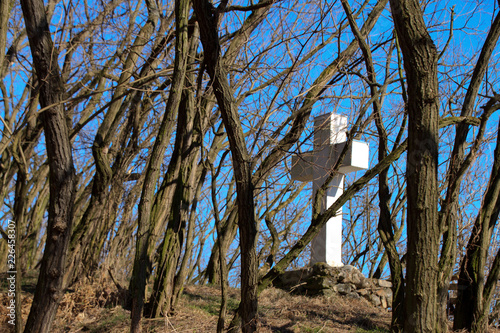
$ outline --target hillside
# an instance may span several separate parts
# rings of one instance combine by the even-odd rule
[[[262,293],[259,304],[260,332],[388,332],[390,321],[390,312],[373,306],[363,299],[353,299],[337,296],[328,297],[322,296],[312,297],[293,295],[279,289],[271,288]],[[66,292],[59,308],[52,332],[66,332],[70,333],[83,332],[99,333],[110,332],[128,332],[130,322],[130,312],[120,307],[123,297],[111,281],[97,281],[92,284],[80,284]],[[144,332],[215,332],[220,302],[220,293],[217,288],[205,286],[187,286],[177,308],[176,313],[166,318],[144,320]],[[27,317],[31,303],[36,281],[34,276],[28,276],[23,282],[23,319]],[[2,323],[0,331],[8,331],[7,316],[7,295],[2,292],[0,312]],[[239,290],[231,289],[229,293],[229,312],[227,322],[229,322],[233,310],[238,306]]]

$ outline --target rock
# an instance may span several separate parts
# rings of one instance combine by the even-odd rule
[[[334,297],[338,296],[338,294],[334,288],[330,288],[332,289],[324,289],[319,293],[322,295],[323,295],[328,298]]]
[[[370,292],[370,291],[366,289],[358,289],[357,292],[360,296],[365,296],[371,293]]]
[[[368,299],[372,304],[376,306],[380,306],[381,304],[380,297],[377,296],[373,294],[370,294]]]
[[[353,273],[355,274],[351,274],[350,281],[348,282],[355,284],[353,285],[358,285],[360,284],[362,279],[360,275]],[[363,278],[364,280],[364,277]]]
[[[350,273],[355,272],[359,273],[359,270],[355,267],[351,265],[345,265],[340,268],[345,271]]]
[[[342,295],[346,295],[352,292],[352,288],[350,284],[337,284],[334,288],[338,293]]]
[[[277,287],[289,291],[297,289],[297,286],[300,286],[301,284],[305,284],[305,282],[312,274],[312,269],[298,269],[300,270],[288,271],[284,273],[277,279],[272,283]],[[303,288],[298,288],[301,289]]]
[[[360,279],[359,283],[355,283],[357,289],[363,289],[370,288],[371,286],[369,279],[363,278],[364,279]]]
[[[336,279],[331,277],[325,276],[313,276],[306,280],[307,283],[304,286],[305,289],[310,290],[318,290],[332,288],[337,285],[337,283]]]
[[[378,286],[382,287],[383,288],[392,288],[392,283],[390,281],[379,279],[378,282]]]
[[[380,299],[381,303],[381,305],[385,310],[388,306],[387,299],[385,297],[381,297]]]
[[[353,299],[359,299],[360,297],[360,295],[356,292],[351,292],[346,295],[346,296]]]
[[[341,267],[332,267],[324,263],[317,263],[311,267],[297,270],[285,273],[277,279],[275,286],[285,290],[308,295],[323,295],[327,297],[332,297],[335,295],[340,295],[352,298],[358,298],[363,297],[375,306],[380,306],[384,308],[392,307],[392,282],[380,279],[367,279],[356,267],[348,265]]]
[[[393,296],[392,290],[388,288],[384,288],[382,289],[376,290],[375,293],[377,296],[384,297],[390,299],[392,299],[392,294]]]
[[[384,308],[386,308],[390,306],[392,306],[392,290],[388,288],[384,288],[375,291],[374,294],[380,297],[381,302],[381,306]]]
[[[320,262],[313,265],[311,275],[316,276],[337,276],[339,273],[339,267],[332,267],[327,264],[323,262]]]

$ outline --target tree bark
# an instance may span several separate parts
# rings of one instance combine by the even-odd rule
[[[170,212],[169,220],[160,251],[160,257],[152,294],[148,305],[152,308],[150,315],[155,318],[163,314],[167,314],[173,310],[175,298],[175,278],[185,237],[186,229],[189,217],[189,209],[193,194],[194,182],[197,169],[197,161],[199,149],[199,136],[202,132],[201,128],[195,127],[196,109],[192,92],[185,92],[179,110],[174,151],[170,164],[174,164],[176,187]],[[196,50],[193,46],[191,53],[192,59]],[[197,37],[193,37],[193,41],[197,41]],[[193,87],[186,87],[183,89],[190,89]]]
[[[50,195],[46,242],[37,285],[32,306],[25,328],[25,332],[50,332],[51,325],[62,295],[62,285],[65,268],[66,254],[71,233],[73,214],[73,206],[75,190],[75,172],[72,156],[71,146],[68,134],[68,119],[65,114],[63,101],[64,93],[64,86],[60,76],[57,52],[53,45],[47,20],[43,0],[22,0],[21,4],[33,59],[33,63],[40,86],[40,104],[42,108],[41,117],[45,135],[46,146],[50,171]]]
[[[207,66],[207,70],[213,83],[214,93],[217,99],[228,138],[232,155],[233,167],[236,182],[238,210],[238,219],[240,234],[241,262],[241,297],[240,312],[242,319],[242,332],[255,332],[257,328],[257,289],[258,267],[256,248],[257,242],[257,224],[255,214],[254,189],[252,179],[252,162],[247,150],[243,132],[232,90],[227,79],[227,74],[220,61],[220,46],[217,29],[218,25],[218,15],[213,12],[213,7],[208,1],[196,0],[193,5],[200,28],[200,34],[205,54],[205,59]]]
[[[439,115],[438,100],[437,62],[438,58],[437,50],[427,30],[423,17],[420,2],[416,0],[390,0],[394,23],[403,54],[404,66],[407,77],[408,99],[407,108],[409,123],[408,133],[407,178],[408,211],[407,240],[408,258],[406,280],[406,313],[404,325],[404,332],[436,332],[437,290],[437,278],[440,231],[438,220],[438,187],[437,178],[438,156],[438,119]]]
[[[12,7],[12,1],[8,0],[3,0],[0,4],[0,77],[2,77],[3,67],[4,69],[5,48],[6,50],[8,24]]]
[[[92,189],[90,201],[81,219],[77,222],[71,239],[67,273],[65,277],[65,285],[71,284],[83,276],[89,276],[96,270],[102,246],[113,222],[116,210],[114,207],[121,196],[120,191],[124,175],[128,166],[120,163],[120,159],[138,148],[126,149],[115,154],[109,152],[110,146],[125,147],[126,136],[118,134],[118,125],[128,106],[129,109],[128,118],[125,122],[125,129],[131,131],[133,127],[134,119],[140,112],[141,99],[144,95],[142,89],[147,89],[146,85],[135,91],[128,91],[136,66],[147,43],[153,34],[156,23],[159,18],[156,4],[150,1],[145,1],[148,8],[148,19],[137,34],[134,40],[123,65],[124,67],[118,79],[118,84],[103,120],[97,131],[92,147],[92,153],[95,164],[95,172],[92,182]],[[139,76],[143,77],[149,75],[151,62],[157,55],[153,49],[147,62],[143,66]],[[90,32],[83,29],[75,38],[74,43]],[[114,9],[107,7],[105,11],[100,14],[95,23],[99,23],[105,13]],[[71,62],[71,52],[66,55],[65,62]]]
[[[220,270],[220,263],[219,258],[221,250],[224,256],[226,256],[229,247],[233,240],[235,239],[237,230],[237,220],[238,218],[236,212],[238,207],[231,206],[229,215],[226,210],[227,217],[221,219],[220,233],[217,234],[217,239],[213,246],[207,266],[204,275],[204,279],[208,280],[208,283],[214,285],[219,285],[221,273]]]
[[[16,182],[14,211],[15,233],[14,243],[15,245],[14,249],[20,249],[21,249],[21,231],[24,229],[26,221],[25,217],[26,213],[28,186],[26,179],[27,176],[26,171],[26,165],[19,165]],[[22,331],[23,322],[21,309],[22,305],[21,300],[21,289],[22,269],[23,271],[25,266],[21,261],[21,255],[19,250],[17,250],[14,256],[15,268],[9,268],[10,271],[15,271],[15,309],[15,333],[21,333]]]
[[[466,143],[467,136],[469,132],[468,126],[463,125],[457,126],[454,149],[452,153],[451,161],[447,176],[449,183],[447,197],[443,209],[443,227],[454,228],[454,224],[450,225],[453,221],[453,217],[456,213],[454,208],[457,204],[459,195],[460,186],[460,182],[466,169],[471,163],[477,151],[479,144],[483,139],[485,125],[493,111],[495,101],[491,100],[486,104],[485,111],[481,117],[481,127],[471,150],[465,158],[463,157]],[[471,304],[478,302],[472,299],[480,296],[480,293],[468,294],[473,285],[478,283],[478,281],[473,282],[478,276],[483,275],[482,271],[485,267],[478,267],[472,268],[472,261],[477,259],[468,258],[475,252],[474,248],[478,245],[478,238],[471,237],[467,249],[466,254],[462,263],[459,275],[459,285],[463,286],[464,290],[458,290],[458,302],[454,318],[454,329],[460,329],[465,328],[471,330],[473,329],[473,317],[476,316],[470,309]],[[475,67],[467,93],[464,99],[461,115],[468,116],[472,115],[473,108],[491,56],[500,36],[500,13],[497,14],[482,48]],[[453,248],[456,241],[444,241],[444,249]],[[463,274],[467,270],[478,270],[469,276]],[[479,224],[481,219],[479,215],[475,222]],[[446,251],[441,257],[445,258]],[[482,215],[483,206],[480,211]],[[473,232],[478,228],[474,227]]]
[[[494,163],[492,169],[489,183],[480,209],[475,221],[463,261],[460,268],[458,284],[458,302],[454,317],[454,329],[467,329],[474,333],[485,332],[487,327],[488,321],[489,306],[492,294],[491,292],[485,293],[486,283],[487,279],[491,280],[485,273],[486,262],[488,255],[488,251],[493,230],[496,224],[500,211],[500,136],[497,136],[497,144],[494,153]],[[498,257],[496,259],[490,274],[495,277],[494,282],[498,280],[498,269],[496,268]]]
[[[378,226],[378,230],[388,258],[391,272],[391,279],[393,286],[392,313],[391,332],[403,332],[403,319],[405,315],[404,308],[404,287],[403,270],[397,249],[395,236],[392,225],[392,219],[390,208],[391,195],[388,180],[389,166],[380,172],[378,192],[380,213]],[[388,137],[383,123],[381,111],[382,107],[379,92],[375,86],[377,80],[371,51],[366,41],[366,37],[360,32],[352,13],[347,0],[342,0],[342,4],[347,16],[353,32],[359,44],[362,51],[366,66],[368,82],[371,82],[370,87],[371,95],[374,100],[373,105],[373,113],[379,138],[378,157],[380,163],[388,154]]]
[[[129,288],[132,300],[131,323],[131,333],[138,333],[142,331],[141,322],[144,306],[145,289],[147,280],[152,268],[151,247],[152,239],[156,239],[155,230],[160,221],[153,221],[152,218],[156,218],[153,202],[162,157],[166,148],[170,122],[170,118],[178,111],[185,79],[188,50],[188,22],[189,2],[184,0],[175,0],[175,9],[176,31],[174,71],[173,78],[164,116],[160,128],[147,168],[139,208],[139,213],[136,248],[132,277]],[[168,212],[171,208],[165,208]]]

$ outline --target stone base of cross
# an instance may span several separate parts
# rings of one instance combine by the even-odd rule
[[[318,189],[325,183],[330,171],[334,166],[347,141],[347,117],[331,113],[318,116],[314,118],[314,150],[292,157],[292,164],[291,175],[293,180],[313,182],[313,199]],[[342,259],[342,208],[340,208],[335,216],[331,218],[316,237],[311,244],[311,265],[323,261],[333,267],[343,266]],[[343,192],[345,174],[367,169],[369,160],[369,145],[364,142],[353,140],[352,144],[340,166],[338,173],[330,183],[325,197],[321,199],[321,213],[331,206]]]

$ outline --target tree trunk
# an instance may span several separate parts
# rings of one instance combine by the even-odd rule
[[[175,145],[167,174],[172,174],[172,182],[176,183],[175,190],[169,215],[169,220],[160,251],[160,256],[152,294],[148,305],[151,309],[150,316],[155,317],[171,312],[174,308],[176,291],[175,287],[180,288],[184,281],[177,281],[176,274],[181,257],[180,257],[186,236],[186,230],[194,191],[197,172],[200,147],[207,118],[202,116],[200,108],[196,106],[194,93],[195,87],[191,84],[195,82],[194,73],[194,66],[192,62],[187,65],[185,85],[183,92],[178,114]],[[198,45],[198,29],[194,28],[190,38],[189,54],[188,58],[195,59]]]
[[[184,150],[180,173],[182,177],[182,200],[180,208],[180,216],[181,222],[187,230],[182,234],[183,239],[184,249],[182,257],[178,261],[178,268],[174,280],[173,289],[171,299],[171,308],[175,308],[184,288],[184,284],[188,273],[188,268],[191,257],[194,244],[194,234],[196,226],[197,207],[206,175],[206,168],[200,168],[201,164],[200,159],[200,149],[204,135],[205,135],[209,118],[200,110],[195,107],[195,100],[194,89],[186,91],[188,104],[185,109],[197,110],[197,113],[193,114],[193,131],[192,142],[187,141],[188,148]],[[196,26],[195,33],[192,38],[192,54],[195,55],[199,39],[199,32]],[[190,82],[194,82],[194,76],[189,78]]]
[[[470,131],[470,126],[464,122],[457,125],[454,145],[452,153],[449,159],[450,161],[446,176],[446,180],[448,184],[446,196],[441,205],[440,215],[441,219],[440,224],[442,229],[447,231],[443,234],[443,243],[440,261],[440,272],[441,276],[438,287],[438,296],[441,300],[441,306],[445,308],[445,301],[448,295],[448,288],[456,259],[457,217],[460,187],[464,172],[470,165],[474,159],[469,157],[474,156],[476,149],[471,149],[466,157],[465,152],[467,142],[467,138]],[[468,117],[472,116],[475,102],[486,72],[493,51],[500,35],[500,14],[497,14],[482,48],[472,75],[466,95],[464,99],[460,116],[464,117]],[[469,316],[470,312],[468,308],[470,303],[467,303],[465,313],[454,316],[456,327],[462,327],[460,322]],[[447,315],[442,311],[438,311],[438,318],[443,331],[447,324],[448,320]],[[486,110],[481,117],[481,128],[484,127],[488,119],[491,114],[491,110]],[[475,146],[483,140],[484,131],[479,130],[473,146]],[[459,309],[461,291],[459,291]],[[471,325],[466,328],[471,329]]]
[[[493,229],[496,224],[500,211],[500,136],[497,136],[497,144],[494,153],[494,162],[488,186],[479,212],[477,217],[467,246],[467,250],[461,266],[458,283],[459,287],[458,292],[458,302],[454,317],[454,329],[467,329],[473,332],[482,332],[486,331],[488,321],[489,305],[491,301],[491,293],[485,294],[486,279],[491,280],[490,277],[485,277],[485,270],[489,247]],[[493,268],[490,274],[494,275],[499,273]],[[498,258],[495,257],[494,268]]]
[[[220,263],[219,259],[220,255],[220,251],[222,251],[224,258],[227,254],[228,248],[236,236],[237,226],[237,213],[236,215],[237,208],[233,206],[229,214],[226,219],[222,219],[221,224],[222,224],[220,234],[218,233],[215,243],[212,249],[210,257],[205,273],[205,277],[208,281],[209,284],[216,285],[220,285]]]
[[[406,282],[406,313],[404,325],[405,332],[436,332],[437,292],[437,278],[440,231],[438,221],[438,187],[437,178],[438,156],[438,91],[437,68],[438,53],[425,25],[419,0],[390,0],[394,23],[403,54],[404,66],[407,75],[408,93],[407,109],[409,120],[407,167],[408,223],[407,227],[408,255]]]
[[[65,114],[64,105],[64,87],[57,62],[58,58],[57,52],[53,45],[43,3],[41,0],[22,0],[21,3],[31,50],[34,66],[40,87],[40,105],[45,110],[41,112],[41,119],[44,129],[48,159],[50,170],[50,195],[46,242],[37,285],[30,313],[25,328],[25,332],[50,332],[51,325],[62,295],[62,285],[65,268],[66,254],[71,233],[72,225],[75,188],[75,171],[73,163],[70,140],[68,134],[68,119]]]
[[[155,230],[160,221],[150,219],[157,218],[155,213],[160,207],[153,207],[154,196],[162,158],[168,142],[167,137],[172,115],[177,113],[184,85],[188,52],[188,24],[189,2],[184,0],[175,0],[176,37],[175,47],[174,72],[170,91],[163,120],[148,163],[140,202],[135,256],[132,277],[129,288],[132,301],[131,319],[131,333],[137,333],[142,331],[141,322],[144,307],[145,287],[152,268],[151,247],[155,240]]]
[[[221,305],[219,310],[219,314],[216,332],[220,333],[224,332],[225,324],[225,320],[227,304],[227,275],[226,256],[226,252],[223,251],[222,240],[220,236],[221,232],[221,221],[219,213],[219,207],[217,202],[216,187],[216,180],[221,169],[219,168],[216,174],[212,164],[211,166],[211,195],[212,203],[214,211],[214,220],[217,232],[217,240],[219,252],[220,281],[221,297]]]
[[[404,285],[402,265],[397,251],[395,235],[392,225],[392,218],[390,210],[391,193],[390,193],[388,180],[389,166],[380,172],[379,177],[379,200],[380,214],[378,226],[378,230],[387,255],[381,259],[388,258],[390,265],[392,284],[393,284],[392,315],[391,332],[403,332],[403,319],[405,315],[404,299]],[[366,66],[367,74],[370,83],[370,90],[373,100],[373,113],[379,138],[378,157],[379,162],[383,161],[386,157],[388,153],[388,136],[385,127],[383,123],[381,109],[382,109],[381,100],[382,96],[379,96],[379,92],[375,85],[377,81],[371,50],[365,40],[366,38],[360,31],[353,16],[347,0],[342,0],[342,4],[347,16],[352,30],[359,44],[362,51]],[[384,267],[381,262],[381,269]]]
[[[257,241],[257,224],[255,215],[254,190],[252,179],[252,173],[251,160],[247,150],[242,128],[231,88],[229,84],[225,70],[221,65],[220,50],[217,27],[218,23],[217,15],[212,12],[212,6],[208,1],[198,0],[193,3],[200,28],[200,33],[207,65],[207,70],[213,83],[215,95],[217,99],[228,138],[232,155],[233,168],[236,181],[238,212],[238,219],[240,234],[241,262],[241,297],[240,312],[242,319],[242,332],[255,332],[257,328],[257,290],[258,266],[256,249]]]
[[[145,1],[148,8],[148,19],[137,34],[125,60],[112,100],[98,129],[92,147],[92,154],[95,164],[95,173],[92,180],[92,189],[90,201],[82,217],[75,227],[70,244],[71,249],[68,264],[68,270],[65,280],[66,284],[74,283],[79,277],[91,275],[96,269],[102,247],[116,215],[116,211],[113,207],[121,196],[123,177],[128,166],[119,160],[126,155],[138,150],[136,147],[129,147],[115,154],[109,152],[110,146],[125,147],[127,135],[121,135],[117,133],[118,124],[126,109],[129,108],[128,118],[122,131],[128,132],[132,131],[134,119],[140,112],[141,97],[144,96],[141,90],[130,92],[128,91],[135,69],[149,39],[153,36],[155,25],[159,18],[156,4],[150,1]],[[150,57],[143,66],[140,75],[143,77],[148,75],[152,61]],[[142,86],[143,90],[148,86]]]
[[[12,7],[13,1],[7,0],[3,0],[0,4],[0,48],[1,52],[0,53],[0,76],[1,78],[4,66],[5,48],[6,50],[8,23],[10,18],[10,14]]]
[[[15,333],[22,333],[23,322],[21,309],[22,305],[21,300],[21,286],[22,272],[25,266],[21,261],[21,255],[19,249],[21,249],[21,232],[24,228],[26,222],[25,219],[27,202],[28,186],[26,176],[26,165],[19,164],[15,188],[14,219],[15,227],[14,250],[16,250],[14,257],[14,267],[9,266],[7,270],[16,272],[15,273]]]
[[[32,209],[31,209],[27,218],[29,222],[27,230],[22,242],[22,255],[23,269],[27,270],[34,269],[35,266],[40,258],[37,258],[37,253],[40,246],[39,240],[42,229],[43,219],[44,213],[47,211],[49,199],[49,185],[47,179],[49,174],[48,167],[45,167],[40,170],[39,174],[40,180],[43,184],[38,194],[38,199]]]

